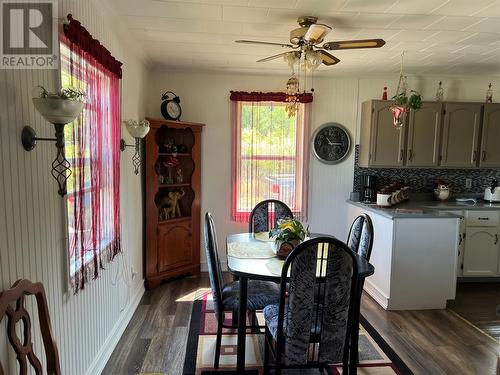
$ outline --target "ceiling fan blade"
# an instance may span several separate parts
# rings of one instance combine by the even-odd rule
[[[323,64],[327,65],[328,66],[334,65],[340,62],[340,60],[334,56],[325,51],[319,51],[321,54]]]
[[[346,49],[369,48],[377,48],[382,47],[386,42],[382,39],[367,39],[365,40],[339,41],[329,42],[324,43],[321,48],[328,50],[342,50]]]
[[[285,56],[285,55],[289,53],[288,52],[282,53],[276,55],[270,56],[256,61],[259,62],[264,62],[272,60]]]
[[[279,46],[283,47],[294,48],[294,46],[290,44],[282,43],[266,42],[260,41],[242,40],[235,40],[236,43],[256,44],[265,45],[270,45]]]
[[[313,24],[311,25],[310,25],[307,31],[304,36],[304,40],[310,43],[314,44],[321,43],[326,35],[330,32],[332,28],[326,25],[322,24]]]

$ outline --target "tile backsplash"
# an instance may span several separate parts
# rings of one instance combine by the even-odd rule
[[[433,168],[367,168],[359,167],[359,145],[355,145],[355,159],[354,172],[353,191],[357,192],[361,192],[362,188],[362,175],[373,175],[377,176],[377,190],[393,181],[403,181],[410,186],[410,191],[414,193],[431,193],[436,180],[442,180],[449,183],[452,194],[477,193],[482,193],[494,177],[500,181],[500,169],[455,169]],[[472,182],[471,188],[466,189],[466,178],[470,178]]]

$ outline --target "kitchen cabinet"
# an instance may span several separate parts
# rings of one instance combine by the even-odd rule
[[[467,211],[466,216],[465,246],[464,253],[462,276],[482,276],[487,277],[499,275],[500,246],[499,241],[499,211]]]
[[[442,115],[442,103],[436,102],[424,102],[422,108],[416,111],[411,109],[408,124],[408,137],[406,151],[406,165],[414,167],[434,167],[439,165],[439,156]]]
[[[482,127],[481,144],[480,167],[495,168],[500,167],[500,148],[498,145],[498,140],[500,140],[500,103],[484,103]]]
[[[400,129],[394,128],[392,117],[392,113],[389,109],[393,101],[371,100],[362,104],[361,135],[359,165],[363,167],[391,167],[404,166],[406,125]]]
[[[497,276],[498,272],[499,256],[499,236],[498,229],[494,227],[472,227],[466,229],[466,237],[465,246],[466,250],[464,255],[463,268],[463,276]]]
[[[479,137],[481,121],[482,103],[444,103],[443,133],[441,145],[441,160],[440,165],[447,167],[477,167],[479,158]]]

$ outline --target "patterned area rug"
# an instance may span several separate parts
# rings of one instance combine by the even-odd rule
[[[223,331],[219,371],[213,370],[213,365],[215,349],[217,321],[214,312],[211,291],[202,290],[194,303],[184,365],[183,375],[206,375],[222,373],[235,374],[237,341],[236,330],[224,329]],[[358,375],[413,375],[410,370],[368,322],[361,316],[359,346],[360,350],[359,354],[360,362],[358,369]],[[251,370],[253,374],[263,375],[263,345],[264,339],[263,334],[246,334],[246,369]],[[319,374],[317,370],[304,370],[285,370],[282,374]],[[341,365],[331,365],[332,373],[341,375],[342,371]],[[263,325],[262,317],[260,316],[259,321]],[[232,319],[228,313],[227,320]]]

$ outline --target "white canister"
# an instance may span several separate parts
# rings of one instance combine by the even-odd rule
[[[391,205],[391,201],[392,193],[388,192],[378,192],[377,195],[377,206],[382,207],[390,207]]]

